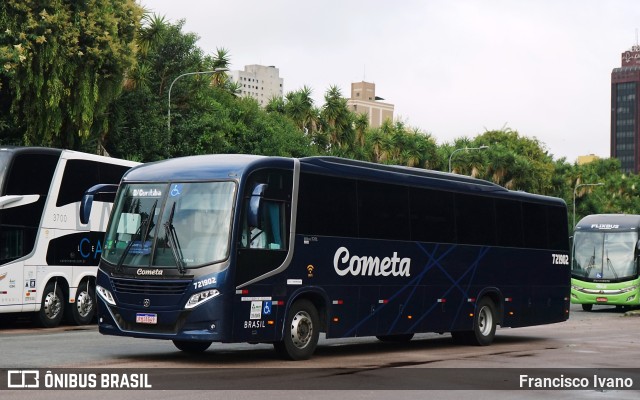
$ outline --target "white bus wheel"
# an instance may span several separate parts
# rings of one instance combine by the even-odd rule
[[[36,321],[41,327],[50,328],[58,326],[61,323],[64,312],[64,306],[65,302],[64,295],[60,287],[54,282],[49,282],[45,287],[42,297],[40,310],[36,315]]]

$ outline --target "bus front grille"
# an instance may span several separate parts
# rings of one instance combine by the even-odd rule
[[[189,280],[142,280],[132,279],[112,278],[111,281],[113,287],[117,293],[128,294],[161,295],[182,295],[186,290],[191,281]]]

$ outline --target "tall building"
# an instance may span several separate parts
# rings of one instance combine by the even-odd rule
[[[636,44],[629,50],[621,54],[621,67],[613,69],[611,76],[611,157],[617,158],[621,163],[621,167],[624,172],[640,173],[640,58],[640,45]]]
[[[354,112],[362,114],[367,114],[369,117],[369,127],[379,127],[387,119],[393,120],[394,105],[379,101],[384,99],[376,96],[375,91],[375,83],[363,82],[351,83],[351,98],[347,100],[347,106]]]
[[[279,78],[279,69],[274,66],[250,65],[246,65],[243,72],[239,70],[229,71],[227,74],[232,80],[240,85],[241,92],[240,93],[241,96],[247,96],[255,98],[262,107],[266,106],[270,99],[274,97],[283,97],[283,78]]]

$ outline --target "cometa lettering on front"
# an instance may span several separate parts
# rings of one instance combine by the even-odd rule
[[[410,277],[411,258],[400,258],[395,251],[391,257],[385,257],[381,259],[379,257],[351,255],[349,251],[346,247],[339,247],[334,255],[334,269],[339,276],[344,276],[348,274],[355,276],[399,276]]]

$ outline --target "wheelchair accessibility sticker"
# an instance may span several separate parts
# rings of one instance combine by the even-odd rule
[[[272,302],[270,301],[265,301],[264,304],[262,312],[265,315],[271,315],[272,307]]]

